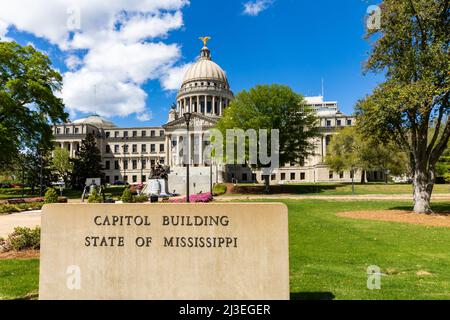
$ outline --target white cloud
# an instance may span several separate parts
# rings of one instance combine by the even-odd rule
[[[183,78],[187,70],[192,64],[193,63],[189,63],[181,66],[176,67],[172,67],[164,73],[164,74],[161,80],[161,84],[164,90],[178,90],[181,86]]]
[[[152,119],[151,113],[147,112],[146,112],[139,114],[136,116],[137,120],[141,121],[142,122],[148,121]]]
[[[272,5],[274,0],[254,0],[256,1],[251,1],[244,3],[244,9],[243,13],[247,15],[253,16],[257,16],[261,12],[265,10],[271,5]]]
[[[159,80],[163,83],[179,70],[173,66],[181,59],[181,48],[176,44],[165,44],[160,39],[166,38],[169,32],[183,26],[182,8],[189,3],[188,0],[117,0],[113,1],[93,0],[2,0],[0,4],[0,36],[6,35],[9,25],[47,40],[52,44],[56,45],[67,55],[65,62],[70,71],[65,73],[62,95],[69,112],[95,112],[104,116],[126,116],[134,113],[143,120],[149,111],[146,105],[147,93],[142,89],[142,85],[149,80]]]
[[[8,31],[8,24],[0,19],[0,41],[8,41],[12,40],[8,37],[6,35]]]

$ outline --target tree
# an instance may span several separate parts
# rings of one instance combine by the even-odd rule
[[[82,189],[84,186],[87,178],[94,178],[98,177],[103,178],[103,167],[102,167],[100,150],[98,148],[96,144],[95,138],[93,134],[89,133],[84,140],[82,140],[79,151],[76,152],[76,157],[73,161],[72,184],[74,188]]]
[[[314,150],[313,138],[318,135],[318,130],[316,124],[317,119],[314,114],[306,105],[302,96],[294,92],[289,87],[275,84],[273,85],[259,85],[249,90],[240,92],[225,110],[224,115],[218,122],[217,127],[225,138],[227,129],[241,129],[245,131],[249,129],[255,129],[259,138],[259,129],[267,129],[269,133],[268,141],[270,141],[270,130],[275,129],[279,129],[279,164],[292,163],[301,163],[302,159],[312,154]],[[265,175],[266,192],[269,192],[269,175]],[[248,141],[245,153],[245,161],[249,161],[249,154]],[[259,160],[255,167],[262,168],[265,166]]]
[[[50,151],[36,147],[35,149],[30,149],[25,152],[20,153],[14,161],[11,171],[15,176],[17,181],[20,181],[31,188],[31,194],[35,193],[36,188],[38,187],[40,192],[38,193],[42,196],[45,190],[45,187],[50,185],[54,177],[51,172]]]
[[[52,163],[52,167],[53,171],[57,174],[59,178],[63,180],[67,186],[70,175],[73,169],[73,163],[70,159],[70,155],[67,149],[61,148],[56,148],[53,153]]]
[[[45,149],[51,148],[53,137],[50,123],[57,123],[67,120],[67,115],[64,111],[64,105],[61,98],[56,97],[55,93],[61,89],[62,81],[61,75],[51,67],[51,63],[48,57],[31,46],[23,47],[14,42],[0,42],[0,151],[0,169],[10,168],[21,150],[25,150],[39,143]]]
[[[449,0],[384,0],[381,5],[381,29],[369,31],[367,37],[377,36],[366,67],[367,71],[386,72],[386,81],[378,86],[372,94],[357,103],[358,123],[367,136],[375,136],[385,142],[393,142],[407,154],[412,171],[414,190],[414,211],[420,213],[431,213],[430,200],[434,184],[436,164],[447,145],[450,135],[450,122],[445,120],[449,111],[450,57],[449,47],[450,39]],[[430,137],[429,130],[432,125],[436,129]]]
[[[333,170],[338,171],[348,170],[353,173],[360,169],[363,172],[371,170],[380,170],[385,173],[386,181],[388,173],[395,175],[401,175],[408,172],[408,168],[405,164],[407,156],[392,144],[384,145],[372,137],[367,139],[359,133],[355,127],[346,127],[339,132],[339,134],[333,136],[328,147],[328,154],[326,158],[326,162]],[[354,194],[354,181],[352,176],[352,190]]]

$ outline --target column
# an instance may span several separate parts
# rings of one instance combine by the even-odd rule
[[[180,136],[176,136],[176,155],[175,159],[176,163],[176,166],[179,166],[180,163],[179,158],[179,152],[180,152],[179,148],[180,140]]]
[[[190,165],[193,165],[193,161],[192,160],[193,156],[193,152],[192,143],[195,136],[193,135],[195,134],[190,133],[189,137],[188,138],[189,157],[188,160]]]
[[[212,99],[212,114],[216,115],[214,114],[216,114],[215,103],[215,96],[213,96]]]
[[[191,112],[191,114],[194,110],[193,109],[192,100],[192,96],[190,96],[189,99],[190,99],[189,106],[189,112]]]
[[[202,166],[204,165],[203,152],[203,143],[204,133],[201,133],[199,139],[199,155],[200,153],[199,160],[199,165]]]
[[[207,97],[209,96],[205,95],[204,97],[205,101],[205,106],[204,113],[206,116],[207,112],[207,102],[208,98]]]
[[[219,115],[222,116],[223,112],[223,99],[224,98],[220,97],[219,106]]]
[[[200,111],[200,96],[197,96],[197,103],[196,108],[198,113],[200,113],[201,109]]]

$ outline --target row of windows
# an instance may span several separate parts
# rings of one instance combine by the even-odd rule
[[[336,122],[336,126],[342,126],[343,124],[342,120],[341,119],[337,119]],[[332,121],[330,120],[326,120],[326,127],[331,127],[332,125]],[[346,125],[349,126],[353,125],[352,124],[352,120],[351,119],[347,119],[346,121]]]
[[[298,176],[296,172],[290,172],[289,175],[290,180],[296,180],[299,178],[300,180],[304,180],[306,179],[306,175],[304,172],[300,172],[300,176],[299,174]],[[241,181],[249,181],[248,179],[249,177],[247,173],[242,173],[241,177]],[[285,181],[288,175],[285,173],[280,173],[280,179],[281,181]],[[256,173],[252,173],[251,177],[251,181],[257,181],[257,177]],[[272,181],[276,180],[277,176],[276,174],[271,174],[271,179]],[[232,172],[231,176],[232,179],[236,179],[233,173]],[[260,180],[261,180],[265,179],[264,178],[261,174]]]
[[[106,138],[109,138],[113,136],[114,138],[125,137],[123,138],[130,137],[147,137],[147,131],[145,130],[141,130],[139,136],[138,134],[139,132],[136,130],[132,131],[131,132],[131,136],[129,135],[129,131],[122,131],[122,136],[120,133],[121,131],[107,131],[105,132]],[[150,137],[156,137],[157,131],[157,130],[150,130]],[[159,130],[159,136],[163,136],[165,135],[164,130]]]
[[[134,153],[138,153],[138,145],[136,144],[132,144],[131,147],[131,152]],[[140,152],[142,153],[146,153],[147,151],[147,145],[145,144],[141,144]],[[129,145],[125,144],[126,145],[122,145],[123,152],[125,153],[129,153],[130,147],[129,149]],[[156,144],[150,144],[150,152],[152,153],[156,152]],[[120,153],[120,145],[114,145],[114,153],[116,154]],[[159,144],[159,152],[164,152],[165,150],[165,144]],[[112,152],[111,147],[110,145],[106,145],[105,151],[106,153],[110,153]]]
[[[137,160],[130,160],[132,161],[127,160],[123,160],[123,169],[125,170],[129,169],[129,163],[131,163],[131,169],[136,170],[138,169],[138,162]],[[121,169],[120,165],[119,160],[115,160],[114,163],[114,168],[115,170],[119,170]],[[111,161],[107,160],[106,162],[105,160],[105,170],[110,170],[111,168]],[[147,169],[147,161],[145,160],[141,162],[141,166],[139,169]],[[156,164],[156,160],[152,159],[150,161],[150,165],[151,167],[155,165]],[[164,165],[165,161],[164,162],[164,158],[161,158],[157,161],[161,164]]]
[[[117,176],[110,177],[112,176],[105,176],[105,182],[108,183],[112,183],[116,181],[120,181],[119,176],[115,175]],[[138,181],[138,176],[136,175],[132,175],[131,180],[132,183],[137,183]],[[141,182],[144,183],[146,182],[147,178],[145,175],[142,175],[141,178]],[[123,181],[129,182],[129,177],[126,175],[123,176]],[[114,179],[111,179],[112,178]]]
[[[334,173],[333,171],[329,171],[329,179],[334,179]],[[344,172],[340,171],[342,172],[339,172],[339,179],[343,179],[344,177]],[[353,178],[354,176],[354,172],[352,171],[350,171],[350,178]]]
[[[73,127],[75,128],[69,127],[65,127],[63,132],[63,128],[59,127],[57,127],[56,130],[56,134],[80,134],[81,132],[80,128],[78,127]],[[91,133],[95,135],[96,131],[94,130],[91,131],[87,133]]]

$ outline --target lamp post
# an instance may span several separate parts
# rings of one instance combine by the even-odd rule
[[[190,202],[189,193],[189,177],[190,157],[190,131],[190,122],[192,114],[189,112],[183,114],[186,123],[187,129],[187,157],[186,176],[186,194],[187,194],[186,198],[186,202],[189,203]]]

